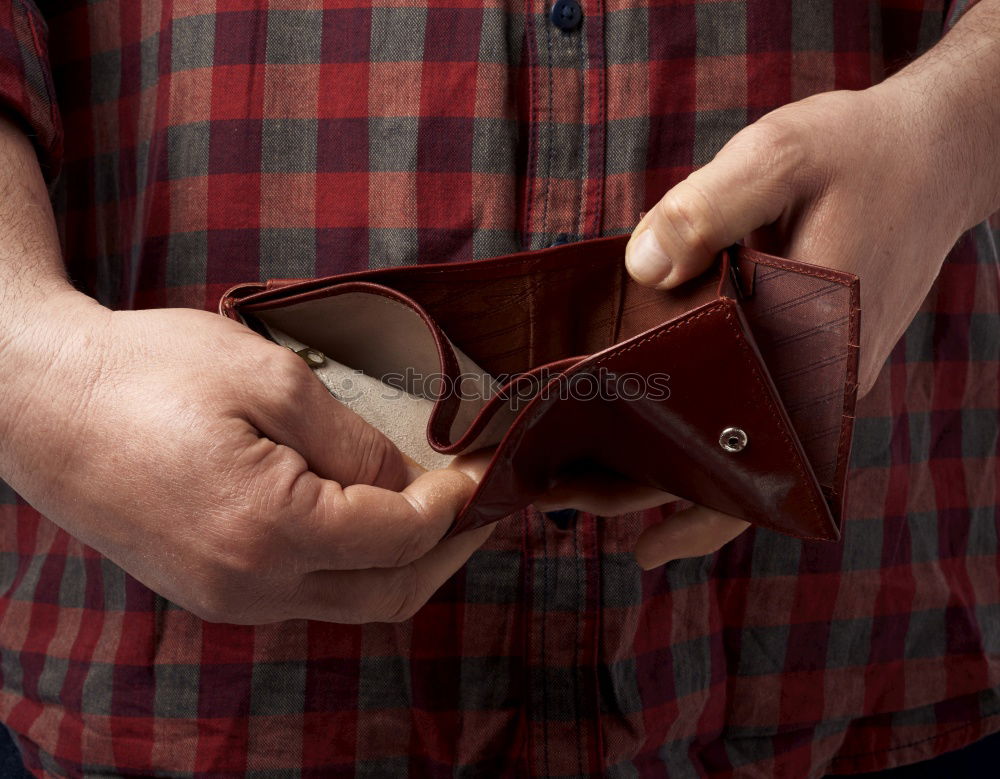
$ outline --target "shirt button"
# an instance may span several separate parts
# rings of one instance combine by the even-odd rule
[[[571,32],[579,27],[582,20],[582,9],[578,0],[556,0],[551,9],[550,18],[553,24],[561,30],[565,32]]]

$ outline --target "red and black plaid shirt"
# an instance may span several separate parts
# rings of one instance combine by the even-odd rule
[[[1000,729],[1000,504],[997,493],[1000,329],[997,236],[985,223],[962,238],[873,391],[860,405],[844,541],[808,543],[754,529],[716,554],[642,573],[629,553],[639,532],[657,513],[609,518],[523,515],[504,522],[484,548],[410,622],[347,627],[302,621],[255,628],[205,623],[156,595],[7,492],[0,493],[0,719],[15,732],[30,768],[46,775],[162,772],[174,776],[668,776],[807,777],[880,768],[931,756]],[[486,257],[586,237],[626,233],[669,187],[708,160],[733,133],[777,106],[822,90],[865,88],[929,47],[965,7],[936,0],[716,0],[583,0],[583,24],[566,33],[549,21],[548,0],[350,3],[315,0],[0,0],[0,104],[31,132],[53,189],[71,275],[81,287],[112,307],[213,306],[226,286],[258,277],[314,276],[374,266]]]

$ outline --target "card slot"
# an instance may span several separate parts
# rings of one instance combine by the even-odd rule
[[[822,337],[828,335],[830,331],[835,328],[839,331],[846,327],[849,321],[848,314],[835,319],[815,325],[799,332],[793,333],[783,337],[772,339],[771,344],[773,348],[784,347],[801,341],[810,338],[818,336]]]
[[[817,289],[807,291],[797,296],[783,300],[780,304],[776,304],[768,308],[762,310],[761,314],[765,316],[773,316],[793,309],[820,298],[826,295],[843,290],[842,286],[835,283],[827,283]]]
[[[848,356],[846,350],[845,352],[824,357],[807,364],[779,373],[774,377],[777,382],[785,382],[822,369],[836,365],[839,362],[846,362]]]
[[[842,495],[846,470],[843,436],[825,432],[850,430],[851,422],[845,415],[853,405],[852,372],[856,359],[849,349],[851,328],[855,326],[857,314],[857,287],[850,277],[831,271],[749,252],[749,258],[758,264],[754,293],[744,304],[745,313],[779,392],[820,483],[834,495]]]
[[[786,408],[792,415],[797,414],[824,403],[841,403],[843,394],[843,388],[838,387],[825,394],[808,399],[795,404],[786,404]]]

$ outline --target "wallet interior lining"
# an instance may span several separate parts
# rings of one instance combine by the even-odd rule
[[[326,359],[322,365],[313,368],[313,373],[326,387],[332,395],[371,425],[385,434],[403,453],[427,470],[447,467],[454,456],[436,452],[427,442],[426,427],[433,409],[433,401],[397,388],[324,355]],[[267,335],[278,344],[296,351],[312,347],[276,328],[265,325]]]
[[[426,468],[444,467],[455,455],[436,452],[428,443],[427,429],[443,379],[436,335],[416,310],[383,295],[364,292],[350,292],[298,303],[287,307],[259,312],[256,316],[273,341],[296,351],[307,347],[322,353],[327,361],[313,372],[338,399],[388,436],[406,454]],[[445,339],[444,347],[454,356],[460,381],[455,394],[459,401],[449,432],[450,440],[458,441],[481,413],[489,398],[497,395],[499,384],[463,352]],[[459,451],[470,451],[498,443],[515,418],[514,409],[496,403],[490,418],[482,430]]]

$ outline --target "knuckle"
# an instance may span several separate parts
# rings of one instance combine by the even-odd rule
[[[798,122],[791,119],[785,114],[779,111],[767,115],[748,126],[736,137],[752,161],[756,159],[765,160],[779,156],[788,150],[798,145],[800,133]]]
[[[809,134],[805,132],[801,121],[780,112],[776,112],[762,118],[739,134],[737,138],[749,164],[759,177],[772,181],[783,181],[800,172],[808,165],[810,158],[807,150],[806,139]]]
[[[362,426],[356,444],[357,455],[354,462],[355,470],[353,483],[374,484],[403,473],[401,468],[395,466],[401,466],[401,460],[397,463],[398,455],[395,448],[387,438],[373,428]]]
[[[688,180],[680,184],[661,200],[660,215],[669,228],[686,245],[706,252],[712,236],[718,230],[709,198],[696,184]]]
[[[258,624],[266,619],[272,611],[274,595],[286,590],[290,571],[288,565],[275,565],[273,557],[257,552],[250,553],[238,552],[215,560],[206,573],[197,578],[185,608],[207,622],[238,624]]]
[[[256,461],[257,471],[244,489],[246,512],[244,523],[255,529],[251,538],[261,535],[268,536],[276,531],[280,531],[282,523],[287,517],[300,511],[306,506],[315,505],[318,481],[309,479],[308,465],[300,453],[288,446],[271,444],[266,452]]]
[[[258,368],[267,383],[271,385],[279,397],[285,398],[292,402],[297,401],[297,395],[315,379],[312,372],[303,360],[288,348],[276,346],[272,349],[268,349],[261,357]]]

